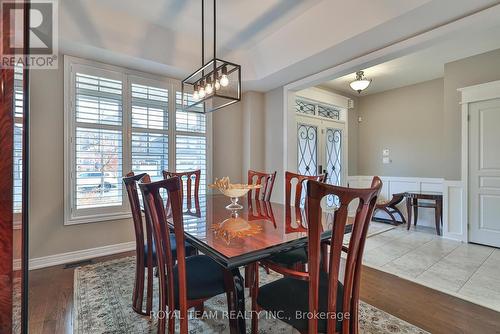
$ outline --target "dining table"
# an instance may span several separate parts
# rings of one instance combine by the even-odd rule
[[[183,218],[184,233],[187,241],[202,253],[210,257],[232,273],[235,288],[233,292],[236,320],[230,329],[230,333],[246,333],[246,322],[247,314],[245,310],[244,279],[240,272],[240,268],[279,253],[307,246],[307,221],[304,209],[273,202],[259,200],[248,197],[240,198],[241,209],[233,209],[225,208],[231,203],[230,198],[220,194],[200,194],[194,204],[184,205]],[[324,207],[322,217],[322,223],[323,231],[321,236],[323,240],[330,240],[335,212],[335,207]],[[353,225],[347,225],[344,233],[350,233]],[[168,226],[173,229],[172,223],[169,219]]]

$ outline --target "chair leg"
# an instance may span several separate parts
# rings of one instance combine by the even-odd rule
[[[232,274],[230,271],[226,270],[224,274],[224,280],[226,292],[227,301],[228,309],[228,313],[229,315],[233,314],[238,311],[236,303],[236,289],[234,279]],[[230,332],[233,333],[238,331],[238,320],[230,315],[229,320]]]
[[[412,199],[408,198],[406,198],[407,217],[407,230],[409,230],[411,226],[412,216]]]
[[[146,309],[146,314],[148,315],[150,314],[152,310],[153,290],[153,276],[154,276],[152,267],[148,267],[147,284],[147,290]]]
[[[250,270],[249,265],[247,265],[246,267],[245,265],[244,272],[245,288],[250,288],[251,286],[250,274],[251,268]]]
[[[252,309],[251,330],[251,334],[258,334],[258,320],[259,322],[257,301],[259,282],[259,263],[254,263],[252,268],[251,294],[252,301],[251,305]]]
[[[418,216],[418,199],[414,199],[413,207],[414,211],[414,226],[417,226]]]
[[[440,230],[441,224],[441,208],[439,204],[440,203],[436,203],[435,212],[435,222],[437,235],[441,236],[441,228]]]
[[[145,269],[143,263],[136,263],[136,274],[133,295],[133,310],[137,313],[143,315],[147,315],[147,313],[142,310],[142,307],[144,295],[144,283]]]

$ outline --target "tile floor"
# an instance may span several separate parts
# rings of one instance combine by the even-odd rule
[[[444,239],[436,235],[434,229],[420,226],[407,232],[406,227],[401,226],[372,236],[367,239],[364,257],[364,264],[432,288],[439,290],[495,310],[500,311],[500,249],[472,244],[465,244],[460,242]]]

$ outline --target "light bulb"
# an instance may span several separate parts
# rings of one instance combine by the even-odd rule
[[[196,101],[198,101],[200,97],[198,91],[199,90],[195,90],[193,94],[193,99]]]
[[[218,79],[215,81],[215,90],[219,90],[221,86],[221,85]]]
[[[202,100],[205,96],[206,94],[204,87],[200,87],[199,92],[199,96]]]
[[[225,87],[229,85],[229,80],[226,74],[223,74],[221,77],[220,81],[220,85],[223,87]]]
[[[207,83],[206,87],[205,91],[206,89],[206,93],[207,95],[212,94],[213,90],[213,87],[211,83]]]

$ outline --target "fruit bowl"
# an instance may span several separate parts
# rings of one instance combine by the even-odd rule
[[[209,185],[210,188],[217,189],[223,194],[231,199],[231,204],[225,207],[230,210],[236,210],[241,209],[244,207],[237,203],[239,197],[245,196],[250,190],[255,189],[261,188],[261,185],[243,184],[231,184],[229,177],[223,177],[225,178],[215,180],[214,184]]]

